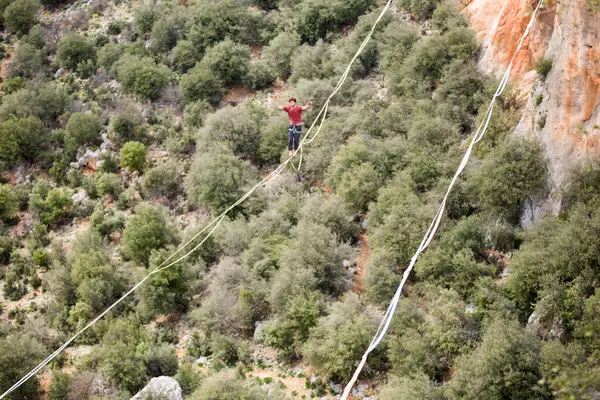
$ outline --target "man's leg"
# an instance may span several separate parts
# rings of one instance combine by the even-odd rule
[[[288,148],[289,156],[291,156],[293,155],[294,143],[294,136],[293,132],[294,132],[292,127],[290,124],[290,126],[288,129]]]
[[[302,127],[301,125],[297,125],[295,128],[296,133],[294,136],[294,153],[295,155],[299,147],[300,139],[301,135]]]

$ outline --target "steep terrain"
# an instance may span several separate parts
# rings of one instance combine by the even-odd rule
[[[516,131],[522,134],[534,134],[542,140],[547,156],[551,181],[555,188],[565,183],[573,167],[595,162],[600,154],[600,15],[584,1],[562,1],[548,0],[535,22],[525,47],[518,54],[512,71],[513,83],[519,90],[519,99],[524,105],[522,117]],[[479,64],[484,72],[499,74],[506,68],[537,2],[529,0],[473,0],[463,9],[482,44],[482,54]],[[551,70],[544,84],[536,84],[535,62],[542,57],[550,58],[553,62]]]

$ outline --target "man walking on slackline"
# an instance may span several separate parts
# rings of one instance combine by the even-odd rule
[[[274,100],[275,104],[278,108],[287,112],[289,117],[290,123],[288,129],[288,146],[289,156],[295,155],[299,146],[302,127],[302,112],[309,108],[312,104],[312,100],[307,102],[306,106],[296,106],[296,98],[293,97],[289,99],[289,106],[282,106],[278,104],[277,96],[274,96]]]

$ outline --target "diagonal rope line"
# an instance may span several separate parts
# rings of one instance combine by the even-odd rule
[[[17,389],[54,359],[78,337],[91,327],[136,290],[153,275],[162,271],[181,261],[190,255],[196,250],[209,238],[222,222],[227,213],[250,197],[255,190],[279,176],[286,166],[297,154],[290,156],[268,175],[255,185],[239,199],[219,215],[210,223],[185,243],[158,266],[151,271],[134,286],[122,296],[75,334],[1,395],[0,400],[6,397]],[[327,99],[299,145],[300,151],[305,144],[310,144],[320,133],[327,114],[330,101],[337,94],[349,75],[353,64],[362,52],[370,40],[377,26],[391,5],[392,0],[388,0],[375,22],[348,65],[331,94]],[[195,240],[207,231],[206,236],[193,248],[183,255],[170,262],[176,255],[180,253]],[[320,123],[314,135],[309,138],[310,133],[320,119]],[[302,159],[301,157],[298,169],[301,165]]]
[[[453,187],[469,161],[474,145],[482,139],[489,125],[493,112],[495,101],[505,90],[515,58],[522,47],[524,41],[528,35],[536,14],[545,0],[540,0],[534,11],[523,35],[492,99],[482,121],[472,139],[455,174],[452,179],[444,197],[433,219],[420,244],[403,274],[403,277],[369,347],[364,354],[356,370],[341,396],[341,400],[347,400],[353,387],[366,363],[369,354],[376,348],[386,335],[395,312],[404,286],[419,256],[429,245],[433,239],[442,219],[444,213],[447,200]]]

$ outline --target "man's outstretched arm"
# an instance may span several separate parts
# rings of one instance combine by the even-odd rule
[[[278,97],[276,94],[273,98],[274,100],[274,104],[275,102],[276,107],[282,110],[283,110],[284,107],[279,104],[278,101]]]
[[[312,104],[312,101],[308,101],[308,103],[304,106],[302,108],[303,110],[307,110]]]

